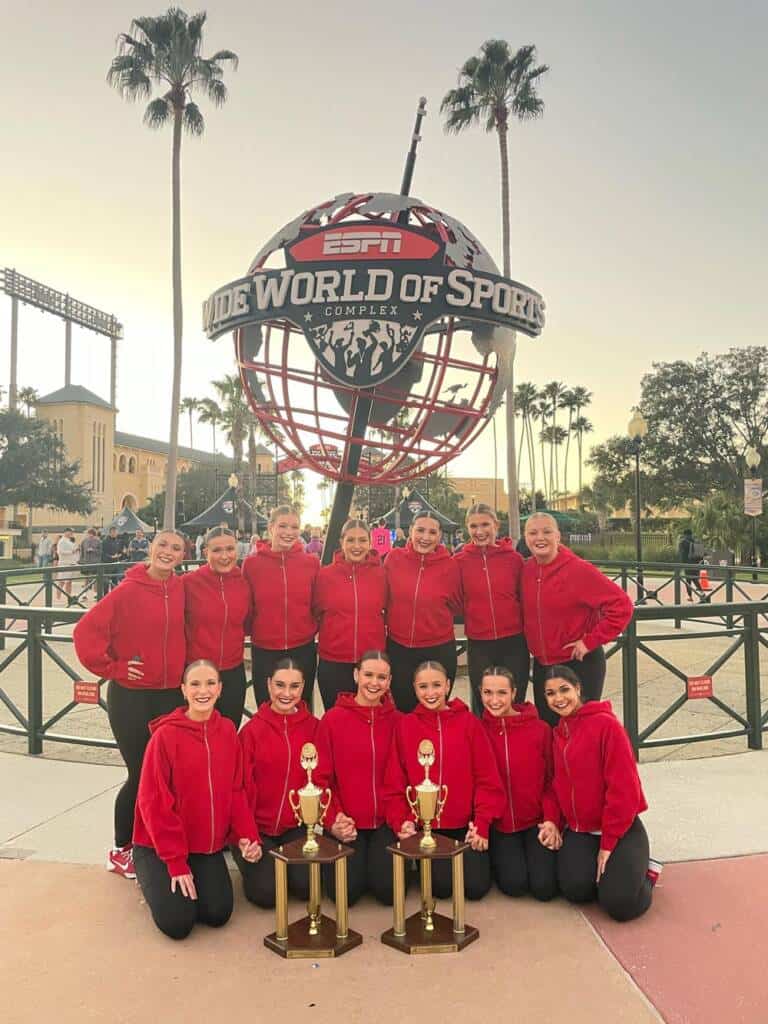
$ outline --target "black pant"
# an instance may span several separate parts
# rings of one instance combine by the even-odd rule
[[[262,908],[269,909],[275,907],[275,859],[269,854],[270,850],[299,838],[306,838],[306,828],[293,828],[277,836],[261,835],[263,854],[261,859],[255,863],[245,861],[239,849],[235,845],[230,848],[234,859],[242,875],[244,894],[249,901]],[[288,870],[288,888],[292,896],[305,901],[309,898],[309,868],[302,865],[289,865]]]
[[[603,648],[599,647],[586,654],[582,661],[572,660],[561,663],[574,671],[581,682],[582,699],[584,702],[601,700],[606,672],[606,660]],[[548,706],[544,694],[546,679],[551,677],[551,666],[544,666],[535,658],[533,664],[533,686],[535,703],[540,717],[553,727],[557,725],[560,719]]]
[[[171,891],[171,881],[166,864],[158,857],[153,848],[136,845],[134,849],[134,862],[138,881],[155,923],[162,932],[174,940],[187,938],[196,922],[201,922],[214,927],[221,927],[227,923],[233,911],[233,892],[231,878],[222,851],[211,854],[189,854],[187,858],[195,884],[198,899],[194,900],[184,895],[177,884],[175,893]]]
[[[369,890],[380,903],[391,906],[393,902],[393,888],[392,855],[387,852],[387,846],[395,844],[397,840],[395,835],[388,826],[383,825],[376,829],[359,830],[355,842],[345,844],[355,851],[352,857],[347,858],[348,900],[350,906],[357,902],[364,892]],[[323,865],[323,881],[325,890],[330,899],[335,899],[335,876],[334,865]]]
[[[403,712],[411,712],[418,703],[413,686],[413,679],[416,668],[424,661],[430,660],[440,662],[446,670],[450,680],[454,681],[456,676],[457,660],[455,641],[427,647],[406,647],[389,638],[387,642],[387,649],[391,662],[392,674],[391,693],[397,708]]]
[[[246,696],[246,677],[243,663],[232,668],[220,670],[219,674],[222,682],[222,692],[216,705],[217,710],[225,717],[233,722],[237,731],[240,727]]]
[[[490,856],[492,875],[499,889],[508,896],[518,897],[529,893],[542,902],[550,900],[557,894],[557,858],[555,852],[544,847],[538,840],[538,827],[534,827],[514,833],[503,833],[492,828],[490,839]]]
[[[472,711],[482,717],[483,707],[480,697],[480,687],[483,673],[489,666],[502,666],[508,668],[513,674],[516,684],[516,702],[524,702],[527,690],[530,666],[530,657],[524,634],[523,633],[492,640],[478,640],[468,639],[468,662],[471,691]]]
[[[486,895],[491,886],[491,869],[488,851],[479,852],[469,848],[464,853],[464,885],[466,899],[477,900]],[[438,898],[448,898],[452,896],[452,863],[450,858],[432,860],[433,895]],[[449,829],[441,828],[435,831],[452,839],[464,841],[468,825],[458,829]]]
[[[121,847],[129,845],[132,840],[135,805],[144,753],[150,737],[148,726],[152,719],[168,713],[185,704],[180,688],[156,689],[132,689],[110,680],[107,692],[107,707],[110,726],[128,771],[128,778],[117,794],[114,813],[115,833],[115,845]]]
[[[318,663],[317,674],[317,680],[325,711],[333,707],[340,692],[355,692],[356,688],[353,673],[355,667],[354,663],[346,663],[330,661],[320,658]]]
[[[253,647],[251,652],[252,660],[252,678],[255,699],[258,705],[268,701],[267,680],[271,675],[277,661],[285,657],[290,657],[296,660],[301,667],[305,684],[303,698],[311,708],[317,662],[316,647],[313,640],[303,645],[283,650],[275,650]]]
[[[648,836],[640,819],[636,818],[631,827],[620,840],[610,856],[599,884],[595,882],[597,857],[600,846],[600,836],[566,830],[563,834],[563,844],[557,856],[559,887],[564,897],[573,902],[588,902],[597,899],[601,907],[616,921],[628,921],[640,916],[650,907],[652,896],[652,885],[646,874],[649,862],[649,847]]]

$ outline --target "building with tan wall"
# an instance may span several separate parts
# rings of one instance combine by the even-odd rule
[[[495,482],[493,478],[485,477],[464,477],[454,476],[449,473],[449,479],[458,494],[462,495],[459,501],[459,506],[465,510],[475,503],[484,503],[499,511],[508,512],[509,500],[503,479],[497,478]]]

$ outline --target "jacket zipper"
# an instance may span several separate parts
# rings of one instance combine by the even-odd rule
[[[284,553],[281,557],[281,563],[284,587],[284,612],[285,634],[285,639],[284,650],[288,650],[288,594],[287,573],[285,563],[285,556]]]
[[[288,737],[287,718],[284,722],[284,733],[287,749],[287,757],[286,772],[284,788],[275,824],[275,829],[274,834],[279,836],[279,823],[281,819],[287,792],[289,779],[291,760],[291,751],[290,742]]]
[[[225,632],[228,621],[228,607],[226,599],[223,577],[220,577],[221,598],[224,608],[224,615],[221,634],[220,650],[219,669],[222,669],[223,665],[224,643]]]
[[[167,659],[167,649],[169,629],[169,617],[168,598],[167,585],[164,581],[162,584],[164,602],[165,622],[164,633],[163,656],[163,686],[168,687]]]
[[[494,639],[498,639],[498,634],[497,630],[491,585],[486,553],[483,551],[482,555],[487,587],[488,591],[490,611],[491,615]]]
[[[577,832],[581,831],[579,826],[575,803],[575,791],[567,759],[567,748],[570,742],[570,734],[567,723],[563,722],[566,738],[566,742],[563,748],[563,756],[564,764],[570,783],[572,808]]]
[[[443,740],[441,720],[440,713],[438,712],[437,720],[439,737],[439,748],[440,764],[438,784],[441,789],[442,787],[442,779],[443,757]]]
[[[207,735],[207,722],[203,722],[203,735],[207,756],[207,768],[209,792],[211,821],[211,841],[209,853],[214,853],[215,835],[214,808],[213,786],[212,784],[211,763],[211,753]]]
[[[545,665],[547,659],[545,646],[541,613],[541,589],[543,580],[541,567],[539,570],[537,580],[537,594],[536,599],[537,611],[537,615],[542,653],[542,661]]]
[[[373,794],[374,816],[372,827],[376,829],[378,818],[376,784],[376,753],[374,729],[374,723],[375,717],[373,712],[371,712],[370,725],[370,732],[372,755],[372,784]]]
[[[352,580],[354,600],[354,620],[353,643],[353,660],[357,662],[358,617],[358,598],[356,570],[353,566],[351,580]]]
[[[506,728],[503,728],[507,783],[508,801],[512,818],[513,832],[516,831],[516,825],[511,788],[511,778],[508,743],[508,733]]]
[[[421,556],[421,564],[417,575],[413,599],[413,610],[411,631],[410,638],[410,646],[413,646],[415,630],[416,614],[417,602],[421,579],[424,568],[424,556]]]

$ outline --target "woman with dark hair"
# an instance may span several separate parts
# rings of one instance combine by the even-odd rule
[[[237,563],[237,542],[234,532],[225,527],[214,527],[207,532],[203,547],[207,564],[184,575],[187,661],[210,660],[217,668],[222,682],[222,692],[217,704],[217,711],[234,723],[236,731],[240,727],[246,696],[246,679],[243,661],[245,636],[251,632],[252,606],[251,590]]]
[[[306,784],[306,773],[301,766],[301,749],[306,742],[314,742],[319,723],[302,699],[304,680],[300,663],[290,656],[277,661],[267,682],[269,702],[260,704],[257,714],[240,730],[239,737],[243,755],[244,785],[248,803],[260,832],[264,852],[306,835],[306,829],[298,827],[288,794]],[[257,863],[249,863],[234,845],[231,851],[242,876],[244,892],[249,901],[265,909],[275,906],[274,858],[267,856]],[[308,869],[302,866],[289,866],[288,871],[288,888],[296,898],[307,900],[309,893]],[[319,781],[326,773],[323,765],[315,778]]]
[[[435,760],[429,775],[437,785],[448,787],[448,799],[434,830],[453,839],[471,844],[464,855],[465,893],[468,899],[480,899],[492,885],[488,844],[491,823],[503,813],[504,795],[494,755],[482,725],[460,699],[449,699],[452,681],[442,664],[429,660],[416,667],[413,683],[418,703],[411,713],[398,716],[385,777],[386,821],[401,840],[414,835],[417,828],[405,796],[407,785],[415,786],[424,779],[424,769],[418,762],[419,743],[428,738],[434,744]],[[452,894],[451,861],[443,859],[432,862],[434,895],[444,899]]]
[[[389,695],[391,676],[389,659],[385,652],[375,649],[364,652],[354,671],[355,693],[340,692],[335,705],[321,719],[317,735],[317,742],[321,760],[325,758],[329,768],[332,797],[325,825],[334,837],[352,847],[356,853],[348,860],[348,896],[351,905],[368,889],[379,902],[391,905],[393,898],[391,859],[386,848],[397,840],[385,821],[384,776],[395,725],[399,715]],[[331,897],[335,896],[334,872],[331,866],[324,874],[325,885]]]
[[[217,928],[228,922],[233,908],[233,889],[223,850],[229,842],[235,843],[244,861],[254,864],[261,856],[260,838],[243,789],[242,756],[234,726],[214,708],[223,688],[216,667],[210,660],[198,660],[187,666],[181,688],[186,705],[150,723],[151,736],[145,753],[138,793],[133,838],[136,875],[157,927],[172,939],[185,939],[197,921]]]
[[[180,685],[185,664],[184,585],[174,571],[184,558],[184,539],[176,530],[161,530],[150,545],[148,562],[131,566],[120,585],[108,593],[77,622],[73,635],[75,651],[80,662],[95,675],[110,680],[107,690],[107,707],[110,726],[128,771],[128,778],[117,794],[115,805],[115,844],[108,854],[107,869],[128,878],[135,878],[131,847],[134,824],[134,811],[144,753],[149,739],[149,723],[159,716],[167,714],[184,703]]]
[[[534,656],[533,671],[534,697],[540,717],[553,726],[557,724],[557,717],[548,706],[544,696],[544,683],[548,668],[556,664],[564,664],[577,671],[581,682],[584,702],[601,698],[606,671],[606,660],[602,645],[615,639],[632,618],[634,606],[627,594],[595,567],[560,544],[560,534],[554,517],[541,511],[530,516],[525,524],[525,538],[533,556],[525,562],[522,577],[522,597],[525,634],[528,646]]]
[[[470,507],[465,518],[470,540],[454,557],[460,570],[463,602],[465,634],[468,642],[467,652],[473,711],[482,716],[483,705],[480,698],[480,685],[483,672],[488,665],[503,666],[510,670],[517,683],[518,700],[524,702],[528,683],[530,657],[523,630],[520,586],[524,562],[509,538],[498,538],[499,523],[495,513],[487,504],[480,503]]]
[[[317,557],[306,554],[299,538],[300,523],[297,513],[291,506],[283,505],[272,510],[268,522],[269,542],[258,542],[256,554],[248,557],[243,564],[243,574],[251,588],[253,609],[252,635],[252,677],[256,701],[260,705],[268,700],[267,682],[277,661],[287,656],[299,664],[305,682],[307,702],[311,704],[316,668],[316,651],[314,639],[317,626],[312,610],[312,595],[320,564]]]
[[[371,549],[369,528],[360,519],[350,519],[342,527],[339,550],[334,553],[333,562],[321,568],[314,588],[313,611],[319,626],[318,636],[319,646],[318,683],[325,710],[333,708],[338,694],[343,691],[353,693],[356,687],[354,674],[360,656],[366,649],[383,649],[385,641],[384,609],[386,605],[386,579],[379,555]]]
[[[480,693],[484,709],[483,724],[494,752],[505,793],[504,813],[494,822],[490,837],[490,857],[493,876],[500,890],[507,895],[517,897],[530,892],[535,898],[544,901],[552,899],[557,892],[556,851],[562,842],[557,825],[561,815],[551,787],[552,771],[552,729],[540,720],[534,706],[528,703],[517,703],[515,678],[506,667],[489,665],[481,675]]]
[[[387,582],[387,603],[386,616],[388,633],[387,648],[392,667],[392,695],[398,709],[405,712],[413,710],[418,702],[413,686],[414,673],[418,665],[427,660],[433,660],[442,664],[451,680],[455,678],[457,662],[455,645],[454,618],[462,609],[460,573],[458,565],[441,542],[441,525],[435,518],[426,512],[414,516],[410,529],[410,539],[404,548],[393,548],[384,564]]]
[[[614,920],[629,921],[643,914],[651,905],[652,891],[663,866],[649,858],[649,839],[639,816],[647,808],[630,742],[609,701],[583,703],[581,681],[572,669],[557,664],[548,670],[544,691],[548,705],[560,721],[553,735],[554,767],[553,787],[565,824],[558,856],[558,883],[563,896],[574,903],[596,900]]]

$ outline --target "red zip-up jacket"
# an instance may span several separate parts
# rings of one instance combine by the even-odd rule
[[[547,565],[539,565],[533,556],[525,562],[522,574],[522,599],[526,641],[531,652],[540,664],[549,665],[570,661],[574,655],[569,645],[581,639],[590,651],[616,638],[632,618],[634,606],[627,594],[597,568],[561,545],[554,560]]]
[[[297,821],[289,801],[289,791],[298,789],[306,784],[307,776],[300,763],[301,748],[305,742],[314,742],[319,723],[302,700],[293,714],[283,715],[273,711],[268,703],[261,704],[257,713],[240,731],[239,737],[243,753],[244,783],[249,806],[261,831],[270,836],[280,835],[288,829],[297,827]],[[319,785],[326,776],[329,766],[319,764],[313,780]]]
[[[609,701],[585,703],[574,713],[560,721],[553,732],[554,776],[553,785],[558,804],[570,830],[581,832],[602,832],[600,848],[612,851],[640,813],[647,807],[629,739],[622,725],[614,715]]]
[[[509,538],[504,538],[492,545],[478,546],[473,543],[465,544],[454,557],[460,571],[464,613],[465,635],[472,640],[493,640],[519,634],[523,629],[520,595],[520,582],[524,561]]]
[[[366,707],[356,704],[354,693],[339,693],[335,705],[321,719],[316,737],[321,760],[325,753],[330,762],[330,786],[333,796],[325,822],[327,827],[331,827],[339,811],[353,819],[358,829],[376,829],[385,822],[385,807],[383,793],[385,771],[389,755],[395,723],[401,715],[387,694],[378,707]]]
[[[398,643],[407,647],[427,647],[454,640],[454,616],[460,614],[462,606],[460,576],[458,566],[443,544],[427,555],[417,554],[409,540],[404,548],[394,548],[388,555],[384,564],[387,582],[387,626],[389,635]]]
[[[345,663],[356,663],[364,652],[371,649],[382,650],[385,643],[384,611],[386,604],[386,577],[377,552],[371,550],[363,563],[353,563],[346,560],[340,550],[336,552],[332,563],[320,569],[315,586],[312,610],[318,623],[319,656],[326,660]]]
[[[483,726],[460,699],[452,699],[442,711],[431,711],[419,704],[413,711],[398,718],[386,771],[384,792],[387,822],[397,834],[406,820],[414,820],[405,796],[406,787],[416,785],[424,779],[424,770],[418,762],[417,753],[421,739],[431,739],[435,749],[435,762],[430,771],[430,778],[438,785],[447,785],[447,799],[438,827],[449,829],[465,828],[472,820],[483,839],[488,837],[490,824],[503,813],[504,793],[495,758]]]
[[[300,541],[296,541],[291,549],[285,553],[273,551],[268,543],[260,542],[257,547],[257,553],[246,558],[243,564],[243,574],[250,585],[253,602],[252,642],[255,647],[271,650],[285,650],[303,645],[313,640],[318,626],[312,612],[312,595],[320,564],[317,557],[305,553]]]
[[[552,788],[552,731],[548,724],[541,720],[534,705],[526,703],[512,705],[517,714],[497,718],[485,710],[482,721],[493,749],[505,793],[504,812],[494,824],[497,830],[505,834],[525,830],[548,820],[557,823],[560,819],[560,812]]]
[[[220,670],[232,669],[243,662],[245,636],[251,632],[252,603],[251,590],[237,565],[227,573],[218,573],[205,565],[184,575],[187,652],[187,664],[202,658],[213,661]]]
[[[146,566],[142,562],[129,569],[121,583],[107,594],[78,621],[73,634],[75,650],[79,661],[92,673],[132,689],[153,689],[180,687],[186,657],[186,641],[184,623],[184,588],[181,578],[175,575],[161,581],[149,577]],[[139,656],[143,662],[143,679],[128,679],[128,661]]]
[[[241,839],[258,842],[260,837],[244,791],[242,755],[234,725],[215,710],[207,722],[192,721],[186,714],[187,708],[181,707],[150,722],[151,737],[144,756],[135,812],[133,843],[151,847],[166,864],[171,877],[189,874],[188,854],[193,853],[212,854]]]

